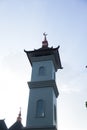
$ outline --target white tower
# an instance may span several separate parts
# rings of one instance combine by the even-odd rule
[[[48,46],[48,42],[46,38],[46,34],[44,34],[44,41],[42,42],[42,46],[40,49],[32,51],[25,51],[27,55],[29,60],[32,67],[32,70],[31,81],[29,82],[28,83],[30,89],[29,98],[28,108],[27,115],[26,129],[38,130],[37,129],[43,130],[41,129],[45,130],[49,129],[56,130],[57,128],[57,116],[56,111],[57,103],[56,105],[57,99],[59,93],[57,87],[55,79],[55,73],[56,73],[58,69],[62,69],[59,53],[58,51],[59,47],[59,46],[56,48],[51,47],[50,49]]]

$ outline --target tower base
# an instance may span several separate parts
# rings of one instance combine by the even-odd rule
[[[48,127],[36,128],[30,128],[24,127],[23,130],[56,130],[58,129],[54,126],[52,127]]]

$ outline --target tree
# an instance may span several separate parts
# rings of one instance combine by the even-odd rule
[[[87,109],[87,100],[85,103]]]
[[[87,109],[87,100],[85,103]],[[85,67],[87,68],[87,64]]]

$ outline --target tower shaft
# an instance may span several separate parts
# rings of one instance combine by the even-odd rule
[[[62,69],[59,53],[58,51],[59,47],[55,48],[50,48],[49,49],[47,39],[46,41],[46,34],[44,40],[45,38],[45,40],[41,43],[45,45],[41,48],[37,50],[31,51],[25,51],[27,55],[29,60],[32,67],[31,81],[29,82],[28,83],[30,89],[29,96],[28,108],[27,115],[26,128],[29,129],[35,130],[38,129],[42,130],[43,129],[50,129],[54,130],[57,129],[57,112],[56,114],[57,108],[57,98],[59,94],[58,89],[56,83],[55,76],[58,69]],[[46,46],[45,42],[46,43],[47,42],[47,46]]]

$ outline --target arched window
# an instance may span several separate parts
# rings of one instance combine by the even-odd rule
[[[44,101],[41,99],[37,101],[36,112],[36,117],[44,117],[45,116],[44,105]]]
[[[45,70],[44,66],[41,66],[39,69],[39,75],[41,76],[45,74]]]

